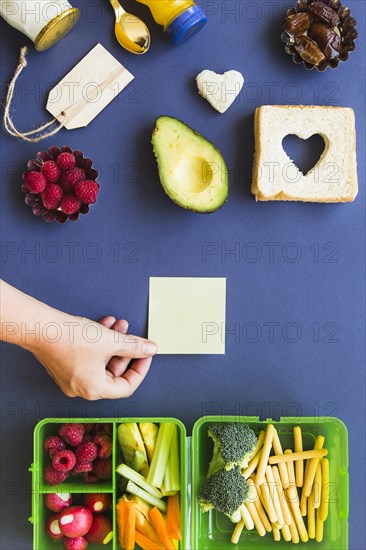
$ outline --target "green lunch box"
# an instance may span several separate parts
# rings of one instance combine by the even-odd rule
[[[297,546],[311,549],[336,550],[348,550],[349,479],[348,474],[348,436],[346,427],[339,419],[327,417],[282,418],[278,421],[260,421],[258,417],[208,416],[198,420],[194,426],[192,437],[187,437],[185,428],[181,421],[171,418],[134,418],[112,419],[107,418],[91,419],[44,419],[37,424],[34,431],[34,461],[30,469],[32,473],[32,516],[30,520],[33,525],[33,550],[62,550],[63,546],[62,541],[54,542],[47,535],[45,526],[49,513],[43,502],[43,495],[47,493],[60,492],[69,492],[77,497],[89,493],[105,492],[112,495],[113,506],[109,513],[113,523],[114,535],[113,540],[105,546],[89,544],[88,550],[97,550],[102,547],[108,550],[119,550],[116,525],[115,505],[121,493],[119,481],[120,477],[115,471],[115,467],[122,461],[117,438],[117,426],[124,422],[173,422],[178,426],[180,446],[181,490],[180,494],[182,539],[179,550],[222,550],[251,548],[255,550],[270,548],[284,549],[294,545],[290,542],[274,542],[271,532],[261,539],[256,531],[243,531],[238,545],[232,545],[230,541],[234,526],[226,516],[217,512],[201,513],[197,498],[202,481],[206,478],[208,466],[212,455],[213,445],[207,433],[210,425],[217,422],[242,422],[248,424],[257,433],[271,423],[275,426],[279,433],[283,448],[293,448],[293,427],[299,425],[302,429],[304,450],[312,449],[317,435],[324,435],[330,466],[330,488],[329,515],[324,527],[324,537],[321,543],[311,540],[305,544],[300,542]],[[43,442],[45,438],[56,433],[58,425],[65,422],[98,423],[111,423],[113,428],[113,475],[111,481],[94,484],[87,484],[82,482],[64,483],[55,487],[44,484],[42,475],[44,464],[48,463],[47,453],[43,449]]]

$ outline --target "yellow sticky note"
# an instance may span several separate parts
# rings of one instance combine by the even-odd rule
[[[152,277],[150,281],[149,314],[149,322],[148,337],[157,343],[159,354],[225,354],[225,326],[226,304],[226,278],[158,278]]]

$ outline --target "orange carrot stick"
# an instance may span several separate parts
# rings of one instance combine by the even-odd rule
[[[167,532],[166,526],[162,515],[158,508],[154,507],[149,513],[152,523],[165,549],[166,550],[175,550],[173,542],[169,538]]]
[[[135,538],[136,542],[142,549],[143,550],[162,550],[163,546],[159,543],[156,543],[156,542],[141,534],[140,532],[136,531],[135,534]]]
[[[161,546],[159,538],[154,528],[150,522],[149,519],[144,516],[140,511],[136,509],[136,519],[135,528],[140,534]]]
[[[134,550],[135,546],[135,533],[136,513],[135,502],[127,502],[120,499],[117,503],[116,510],[118,533],[118,537],[119,545],[125,550]]]
[[[172,496],[168,496],[167,513],[166,526],[168,537],[175,540],[181,540],[180,517],[180,511],[179,498],[178,494]]]

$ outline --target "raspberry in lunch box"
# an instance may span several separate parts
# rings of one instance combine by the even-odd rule
[[[44,471],[44,480],[46,484],[51,485],[57,485],[63,483],[68,477],[69,472],[63,472],[55,470],[52,465],[46,465]]]
[[[78,461],[73,469],[72,473],[75,474],[79,474],[91,472],[93,471],[93,462],[89,461],[90,462],[82,462]]]
[[[83,442],[76,448],[75,453],[77,458],[80,463],[82,463],[93,462],[97,457],[97,446],[92,442]]]
[[[105,434],[97,434],[96,436],[95,434],[93,441],[94,443],[97,447],[97,454],[98,458],[108,458],[111,456],[112,452],[112,440],[109,435]]]
[[[105,480],[111,478],[112,474],[112,462],[110,458],[105,458],[107,459],[97,459],[94,463],[93,467],[93,471],[100,480]]]
[[[51,458],[59,451],[65,450],[66,448],[66,443],[58,436],[51,436],[46,438],[43,444],[44,450],[48,451],[49,455]]]
[[[90,205],[95,203],[99,194],[98,172],[94,169],[91,159],[85,157],[81,150],[73,150],[67,146],[60,148],[54,146],[45,151],[38,152],[35,159],[31,159],[27,165],[27,169],[23,174],[22,191],[25,195],[25,203],[32,207],[33,213],[37,216],[42,216],[45,221],[49,222],[56,221],[62,225],[68,220],[76,222],[81,214],[88,214]]]
[[[77,462],[77,457],[76,459],[75,453],[70,450],[64,450],[56,453],[52,460],[52,465],[55,470],[62,472],[68,472],[73,469]]]
[[[79,423],[70,423],[68,424],[62,424],[58,431],[59,435],[66,443],[72,447],[77,447],[83,440],[85,429],[84,425]]]

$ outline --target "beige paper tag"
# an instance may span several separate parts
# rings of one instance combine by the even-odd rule
[[[54,88],[50,91],[46,107],[48,111],[68,129],[73,129],[87,126],[135,77],[111,55],[101,44],[97,44]]]

